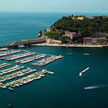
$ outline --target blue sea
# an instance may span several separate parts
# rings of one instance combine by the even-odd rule
[[[24,48],[24,50],[28,50],[36,52],[50,54],[54,55],[58,55],[60,54],[64,56],[65,57],[41,68],[39,67],[32,66],[31,63],[36,62],[36,60],[27,64],[24,64],[25,68],[30,67],[37,69],[37,71],[44,69],[44,68],[54,72],[56,74],[53,76],[47,75],[43,78],[39,80],[30,83],[21,87],[17,88],[14,89],[14,92],[10,92],[8,89],[4,89],[0,88],[0,108],[8,108],[8,104],[12,104],[12,108],[107,108],[108,106],[108,48],[75,48],[53,47],[48,47],[44,46],[46,47],[30,47]],[[4,12],[0,13],[0,45],[6,45],[14,41],[25,39],[33,39],[37,38],[37,34],[41,29],[44,33],[44,30],[49,27],[55,22],[63,16],[68,16],[74,14],[72,13],[2,13]],[[97,16],[104,15],[108,15],[108,13],[73,13],[76,15]],[[82,77],[79,77],[79,73],[87,67],[91,67],[88,71],[84,73]],[[85,53],[90,53],[90,56],[86,56],[82,55]],[[15,65],[15,61],[12,61],[10,67]],[[92,89],[86,89],[85,91],[84,87],[91,87],[92,85]],[[4,62],[6,61],[0,61],[0,64]],[[69,53],[73,53],[70,56]]]

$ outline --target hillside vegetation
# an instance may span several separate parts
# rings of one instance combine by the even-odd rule
[[[86,17],[85,16],[83,20],[73,19],[73,17],[77,18],[78,17],[80,16],[73,16],[74,15],[67,17],[63,17],[56,22],[51,26],[51,31],[49,32],[45,32],[45,36],[46,35],[51,38],[53,38],[59,40],[63,40],[64,42],[65,37],[63,37],[63,35],[65,31],[76,32],[80,38],[83,37],[81,38],[86,37],[101,37],[103,36],[108,37],[108,17],[106,16],[102,16],[94,17],[91,19]]]

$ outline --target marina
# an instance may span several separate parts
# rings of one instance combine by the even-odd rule
[[[22,50],[9,50],[11,51],[0,52],[0,57],[2,57],[8,55],[14,54],[17,53],[24,51]]]
[[[15,71],[19,70],[23,68],[24,68],[24,66],[16,65],[16,66],[3,70],[0,71],[0,75],[1,75]]]
[[[12,65],[9,63],[2,63],[1,65],[0,63],[0,68],[2,68]]]
[[[0,58],[3,60],[10,61],[14,60],[28,56],[35,54],[35,52],[28,52],[30,51],[27,52],[23,54],[19,54],[8,57]]]
[[[16,63],[20,63],[25,64],[30,62],[44,57],[48,55],[45,54],[41,54],[34,56],[30,57],[20,60],[16,61]]]
[[[2,77],[0,77],[0,82],[6,81],[14,78],[20,77],[24,75],[29,73],[37,71],[35,70],[37,69],[28,68],[23,70],[22,70],[15,73],[14,73],[7,75],[6,75]]]
[[[31,82],[35,80],[41,79],[41,78],[46,76],[44,75],[48,73],[49,74],[53,74],[51,73],[45,69],[41,70],[43,71],[36,72],[32,74],[17,80],[15,80],[11,82],[4,84],[0,83],[0,87],[2,88],[13,87],[11,88],[16,87],[23,86],[23,85]]]
[[[32,63],[32,65],[37,66],[41,66],[39,67],[44,66],[48,64],[57,60],[58,59],[62,58],[64,57],[60,55],[58,56],[52,56],[42,60],[35,63]]]

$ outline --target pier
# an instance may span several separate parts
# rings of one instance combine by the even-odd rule
[[[45,54],[41,54],[34,56],[30,57],[20,60],[16,61],[16,63],[20,63],[25,64],[30,62],[44,57],[48,55]]]
[[[58,55],[60,56],[52,56],[42,60],[35,63],[32,63],[32,65],[37,66],[41,66],[39,67],[44,66],[52,62],[53,62],[58,59],[62,58],[64,56]]]
[[[3,88],[13,87],[17,87],[22,86],[35,80],[41,79],[41,78],[45,76],[45,74],[49,73],[47,72],[50,72],[45,69],[41,70],[43,71],[36,72],[32,74],[17,80],[15,80],[11,82],[5,84],[1,83],[0,82],[0,87]]]
[[[4,64],[0,64],[0,68],[2,68],[12,65],[9,63],[2,63]]]
[[[0,82],[6,81],[14,78],[20,77],[24,75],[29,73],[37,71],[35,70],[37,69],[28,68],[23,70],[22,70],[15,73],[14,73],[7,75],[6,75],[2,77],[0,77]]]
[[[3,47],[5,48],[0,48],[0,51],[7,51],[9,49],[7,48]]]
[[[0,57],[1,57],[12,54],[18,53],[24,51],[22,50],[9,50],[11,51],[0,52]]]
[[[28,52],[30,51],[27,52],[23,54],[19,54],[8,57],[0,58],[3,60],[11,61],[14,60],[28,56],[35,54],[35,52]]]
[[[0,75],[1,75],[15,71],[19,70],[23,68],[24,68],[24,66],[16,65],[16,66],[3,70],[0,71]]]

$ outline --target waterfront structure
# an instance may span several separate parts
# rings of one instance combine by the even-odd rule
[[[0,54],[0,57],[3,57],[4,56],[13,54],[18,53],[24,51],[22,50],[12,50],[8,51],[2,52]]]
[[[15,71],[19,70],[23,68],[24,68],[24,66],[16,65],[16,66],[3,70],[0,71],[0,75],[1,75]]]
[[[25,45],[23,46],[34,44],[46,42],[45,38],[43,37],[39,37],[41,38],[33,39],[25,40],[15,41],[8,45],[8,47],[17,47],[21,45]]]
[[[42,60],[35,63],[32,63],[32,65],[37,66],[41,66],[39,67],[44,66],[52,62],[53,62],[58,59],[62,58],[64,56],[58,55],[60,56],[52,56]]]
[[[2,63],[1,65],[0,63],[0,68],[2,68],[12,65],[9,63]]]
[[[23,64],[28,63],[35,60],[42,58],[48,55],[44,54],[40,54],[35,56],[34,56],[22,59],[23,60],[17,60],[16,63],[22,63]]]
[[[23,70],[22,70],[15,73],[14,73],[0,77],[0,82],[1,82],[12,79],[17,77],[22,76],[29,73],[37,71],[35,70],[37,69],[28,68]]]
[[[51,44],[61,44],[63,43],[59,40],[52,39],[50,38],[46,38],[46,43]]]
[[[32,82],[32,81],[40,79],[46,75],[44,74],[48,74],[47,73],[52,75],[53,74],[55,73],[51,72],[50,72],[45,69],[41,70],[43,71],[36,72],[32,74],[17,80],[15,80],[11,82],[5,84],[1,83],[0,84],[1,89],[2,88],[15,87],[23,86],[25,84]]]
[[[88,37],[84,37],[83,39],[83,43],[86,44],[90,45],[93,44],[101,45],[105,45],[107,41],[107,39],[103,37],[104,38],[94,38]]]
[[[27,52],[23,54],[19,54],[8,57],[5,57],[1,59],[4,60],[10,61],[18,59],[24,57],[29,56],[35,54],[35,52],[28,52],[30,51]]]
[[[3,47],[5,48],[0,48],[0,51],[7,51],[9,49],[7,48]]]

